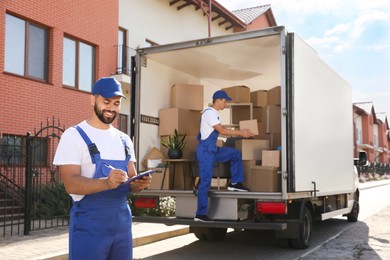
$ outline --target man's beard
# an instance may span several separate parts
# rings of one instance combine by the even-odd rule
[[[100,120],[102,122],[106,124],[110,124],[116,119],[117,115],[117,113],[113,111],[110,111],[115,115],[111,118],[107,118],[103,115],[104,111],[105,110],[99,110],[95,102],[94,109],[95,113]]]

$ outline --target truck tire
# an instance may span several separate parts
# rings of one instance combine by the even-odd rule
[[[227,228],[205,228],[207,229],[203,230],[194,231],[194,235],[200,240],[217,241],[222,241],[225,237],[227,232]]]
[[[310,246],[310,242],[313,223],[311,211],[306,207],[305,206],[299,220],[299,237],[295,239],[289,239],[287,240],[288,244],[291,248],[301,249],[305,249],[309,247]]]
[[[349,222],[357,222],[360,208],[359,203],[355,198],[355,200],[351,211],[348,215],[347,213],[347,218]]]

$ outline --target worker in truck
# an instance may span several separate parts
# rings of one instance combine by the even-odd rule
[[[218,110],[222,110],[227,106],[227,102],[232,100],[224,90],[218,90],[213,95],[213,101],[212,106],[206,109],[202,113],[200,127],[200,132],[198,135],[199,144],[196,151],[196,154],[199,161],[199,171],[200,181],[197,194],[198,199],[196,215],[194,221],[209,222],[213,221],[207,216],[208,204],[208,191],[209,191],[213,174],[215,162],[230,162],[231,179],[227,189],[230,191],[249,191],[242,183],[244,179],[241,151],[228,147],[217,147],[216,143],[219,134],[226,136],[240,136],[246,138],[254,137],[254,134],[247,129],[237,130],[231,130],[223,127],[219,118]]]
[[[127,202],[127,197],[130,192],[137,192],[150,186],[151,176],[145,177],[130,183],[125,181],[130,177],[137,175],[134,164],[135,157],[133,144],[129,136],[110,125],[118,115],[123,94],[120,83],[112,78],[102,78],[93,85],[90,102],[92,113],[90,118],[66,130],[63,134],[58,145],[53,164],[58,165],[65,188],[74,201],[70,213],[69,238],[69,259],[132,259],[132,214]]]

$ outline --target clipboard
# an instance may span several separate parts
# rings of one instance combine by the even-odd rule
[[[152,174],[156,172],[162,170],[158,168],[157,168],[155,169],[148,170],[133,177],[132,177],[125,182],[125,183],[129,183],[134,181],[138,179],[140,179],[144,177]]]

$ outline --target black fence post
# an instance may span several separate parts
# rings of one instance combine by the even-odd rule
[[[26,144],[26,169],[25,190],[25,204],[24,225],[24,235],[29,235],[29,231],[31,230],[31,217],[32,195],[32,147],[31,133],[29,132],[27,133]]]

